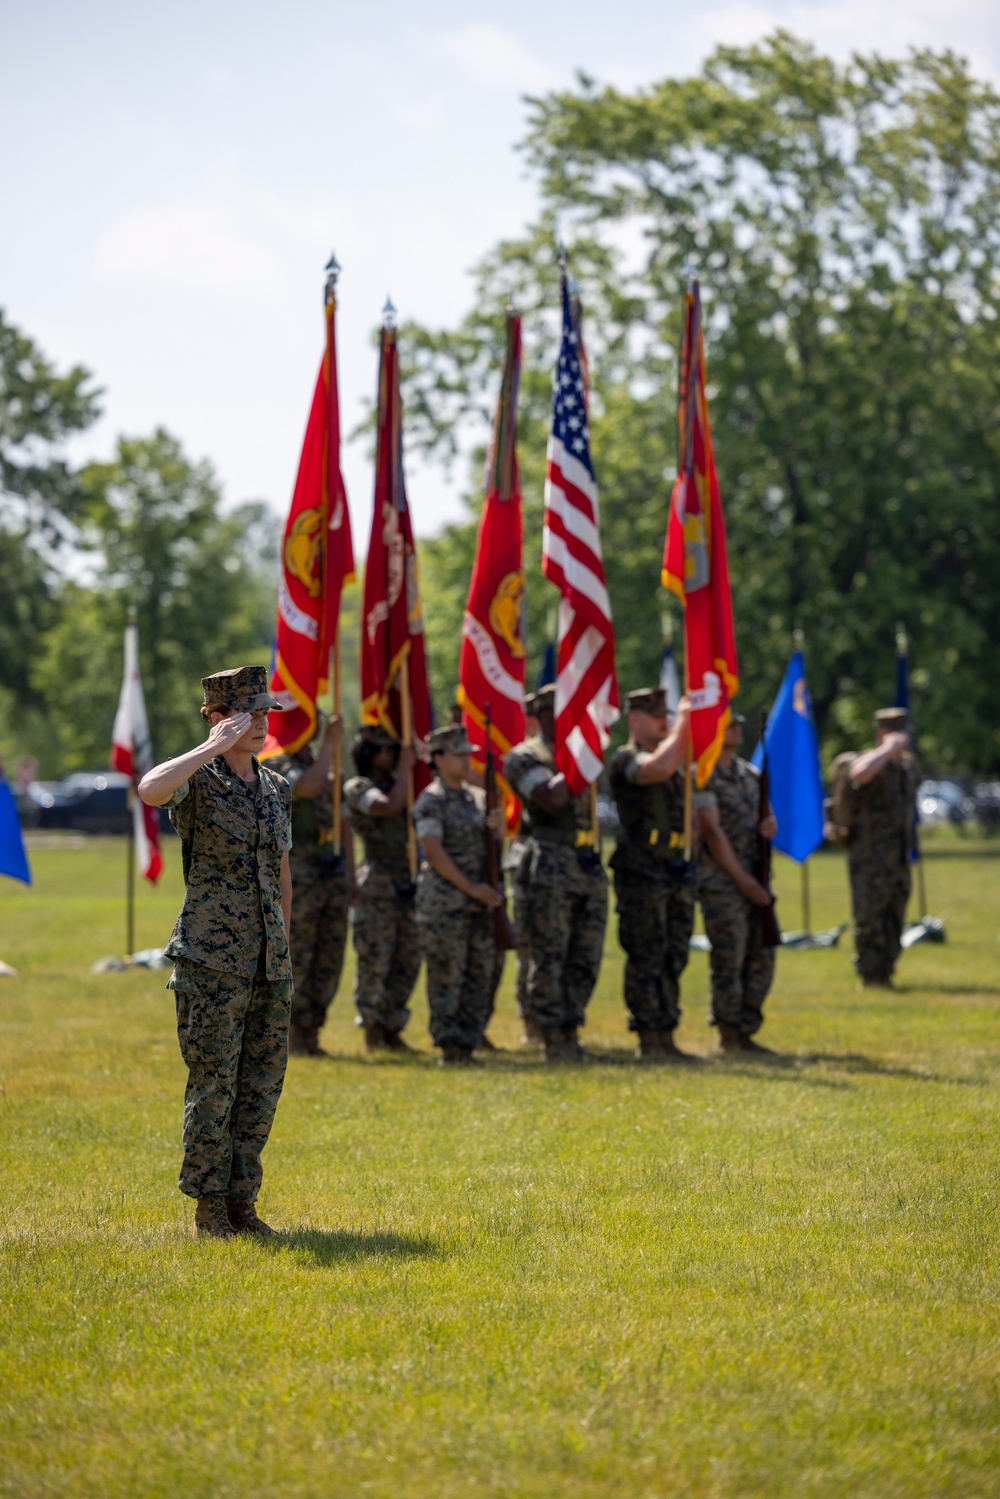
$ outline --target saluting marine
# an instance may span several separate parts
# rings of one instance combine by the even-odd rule
[[[691,1061],[675,1044],[674,1034],[680,1019],[679,979],[686,965],[694,919],[693,872],[684,851],[684,774],[689,726],[688,700],[683,698],[669,733],[665,689],[646,687],[626,695],[630,739],[613,754],[609,767],[609,781],[622,829],[610,865],[614,873],[621,945],[626,954],[624,996],[630,1014],[629,1028],[638,1034],[640,1058],[645,1061]]]
[[[856,945],[855,965],[863,987],[889,987],[901,947],[900,941],[911,884],[918,768],[912,752],[907,711],[896,708],[879,710],[875,715],[877,746],[858,755],[850,752],[838,756],[832,767],[833,813],[832,840],[847,847]]]
[[[175,992],[179,1045],[187,1068],[180,1191],[196,1199],[196,1234],[227,1238],[238,1231],[267,1236],[274,1232],[258,1217],[255,1205],[262,1179],[261,1154],[269,1135],[286,1068],[291,980],[288,939],[291,897],[289,864],[291,791],[285,779],[257,759],[267,736],[267,714],[281,706],[269,693],[264,667],[241,667],[204,677],[201,716],[211,726],[206,743],[147,772],[138,788],[144,803],[167,807],[181,841],[185,889],[183,906],[165,951],[175,962],[168,988]]]
[[[355,1002],[369,1054],[382,1049],[409,1051],[401,1035],[409,1020],[409,1000],[421,963],[415,916],[415,884],[411,878],[407,852],[407,785],[414,758],[412,746],[401,744],[378,725],[362,725],[351,749],[357,774],[345,783],[344,796],[350,809],[354,831],[364,846],[364,859],[356,871],[357,897],[353,926],[357,965]]]
[[[292,894],[290,945],[294,985],[288,1052],[293,1055],[325,1056],[318,1039],[340,981],[347,942],[349,912],[354,886],[353,843],[349,813],[342,807],[340,853],[334,850],[334,814],[331,772],[335,749],[343,737],[343,721],[335,714],[327,722],[317,754],[308,743],[293,754],[279,753],[266,758],[268,768],[284,776],[292,790],[292,847],[290,855]]]
[[[705,788],[694,793],[702,843],[696,871],[696,887],[711,948],[711,1023],[718,1028],[722,1051],[773,1056],[772,1052],[752,1039],[763,1023],[762,1007],[773,981],[776,950],[763,944],[761,909],[772,904],[772,895],[755,876],[758,835],[773,840],[778,826],[770,807],[761,821],[759,771],[735,753],[742,744],[744,716],[733,710],[717,765]]]
[[[541,732],[512,749],[504,761],[507,781],[522,803],[522,852],[513,878],[519,884],[527,971],[524,1015],[541,1031],[547,1061],[579,1061],[586,1057],[577,1037],[600,970],[607,913],[607,881],[592,820],[589,790],[574,796],[553,760],[555,687],[547,687],[536,693],[536,712]]]
[[[467,783],[472,746],[462,725],[433,730],[428,738],[436,779],[420,794],[413,811],[415,829],[425,857],[418,879],[417,916],[426,968],[431,1035],[446,1065],[473,1062],[473,1053],[482,1046],[491,1007],[491,985],[496,951],[492,911],[502,903],[502,894],[486,881],[486,842],[487,813],[484,792]],[[499,807],[492,816],[496,822],[504,815]]]

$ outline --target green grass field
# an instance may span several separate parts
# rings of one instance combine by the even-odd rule
[[[0,982],[0,1494],[24,1496],[496,1496],[960,1496],[1000,1495],[1000,1323],[997,1236],[1000,1046],[1000,862],[986,845],[939,842],[926,862],[931,910],[947,917],[949,942],[904,954],[896,994],[856,991],[846,935],[837,951],[782,954],[764,1038],[784,1054],[772,1064],[717,1060],[699,1069],[641,1069],[631,1063],[613,929],[585,1040],[607,1059],[585,1070],[550,1070],[519,1050],[509,970],[491,1034],[506,1050],[477,1072],[445,1073],[433,1066],[422,994],[410,1029],[425,1056],[375,1063],[362,1059],[347,975],[324,1038],[335,1061],[293,1060],[266,1157],[261,1210],[283,1233],[276,1243],[192,1241],[192,1205],[176,1191],[183,1078],[165,972],[92,976],[94,959],[122,949],[122,845],[34,851],[34,889],[0,880],[0,956],[21,972]],[[160,891],[139,891],[136,947],[163,944],[180,901],[176,844]],[[685,980],[682,1044],[708,1055],[707,958],[694,954]],[[827,855],[812,861],[814,926],[847,916],[844,863]],[[797,871],[782,864],[777,876],[785,924],[799,926]]]

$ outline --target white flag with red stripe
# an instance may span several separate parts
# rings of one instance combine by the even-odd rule
[[[137,863],[144,877],[155,883],[163,869],[159,847],[158,808],[145,806],[133,788],[153,763],[144,697],[139,670],[137,625],[129,623],[126,628],[124,642],[124,670],[120,696],[112,733],[111,768],[131,776],[133,781],[132,806]]]
[[[555,718],[555,760],[574,794],[580,793],[600,776],[612,725],[619,716],[619,697],[615,673],[613,625],[602,559],[597,488],[590,456],[584,357],[578,322],[573,319],[565,270],[561,278],[562,338],[553,394],[553,425],[547,451],[542,571],[562,593],[558,618]]]

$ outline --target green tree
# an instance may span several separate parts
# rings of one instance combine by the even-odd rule
[[[985,771],[1000,767],[991,666],[1000,644],[996,580],[1000,574],[1000,360],[1000,98],[952,54],[913,53],[906,61],[857,56],[842,67],[781,31],[757,47],[718,49],[698,76],[626,94],[581,78],[578,88],[533,100],[525,153],[539,179],[546,212],[537,232],[519,244],[501,245],[480,267],[478,305],[456,336],[411,331],[407,399],[411,437],[447,457],[447,426],[496,381],[502,304],[514,284],[530,321],[523,446],[528,534],[538,525],[544,389],[555,351],[552,225],[557,214],[583,287],[593,374],[593,436],[606,560],[624,687],[655,670],[660,552],[676,452],[674,396],[681,291],[688,262],[703,282],[712,419],[727,523],[745,702],[773,694],[797,624],[806,630],[811,685],[828,752],[867,733],[869,713],[892,692],[894,623],[906,619],[911,634],[916,708],[923,748],[938,763]],[[475,529],[470,522],[424,548],[425,591],[433,621],[432,661],[453,650]]]
[[[191,464],[175,438],[160,429],[149,439],[120,439],[112,463],[90,465],[80,476],[86,505],[81,519],[81,542],[95,556],[95,582],[64,584],[61,619],[46,637],[32,680],[46,702],[61,769],[105,764],[121,678],[123,632],[130,604],[137,608],[142,673],[154,753],[162,758],[190,747],[201,731],[197,714],[202,676],[227,666],[269,662],[273,632],[277,562],[277,523],[265,505],[255,501],[220,514],[218,488],[209,464]]]

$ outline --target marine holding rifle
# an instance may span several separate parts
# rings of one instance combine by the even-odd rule
[[[622,827],[610,866],[614,872],[621,945],[625,952],[624,997],[630,1015],[629,1028],[638,1035],[640,1059],[649,1063],[692,1060],[676,1046],[674,1034],[680,1019],[680,977],[687,963],[694,920],[694,888],[691,867],[685,856],[683,766],[686,759],[690,717],[687,699],[683,697],[670,730],[665,692],[661,687],[632,690],[626,698],[630,737],[613,755],[609,767],[610,788]]]
[[[555,687],[547,686],[535,695],[535,712],[541,732],[511,749],[505,760],[505,777],[522,804],[521,850],[517,867],[510,871],[518,887],[514,904],[524,914],[519,940],[527,965],[524,1011],[525,1019],[540,1030],[548,1062],[576,1062],[586,1059],[577,1035],[600,970],[607,915],[607,879],[601,861],[589,790],[574,796],[554,760]]]
[[[425,961],[431,1036],[446,1065],[471,1063],[482,1044],[491,1006],[491,982],[495,959],[494,910],[504,904],[500,889],[487,881],[487,817],[497,829],[503,816],[502,807],[487,815],[485,792],[467,783],[473,746],[461,724],[433,730],[428,741],[436,779],[419,795],[413,810],[415,831],[424,855],[417,888],[417,921]]]
[[[711,1023],[718,1028],[722,1051],[752,1055],[774,1055],[770,1050],[752,1039],[763,1023],[762,1007],[773,981],[776,948],[766,945],[763,912],[774,904],[772,895],[756,876],[760,837],[772,841],[778,825],[769,804],[762,817],[759,771],[736,753],[742,744],[744,716],[734,710],[717,764],[705,788],[693,794],[702,843],[696,867],[696,889],[711,947]]]

